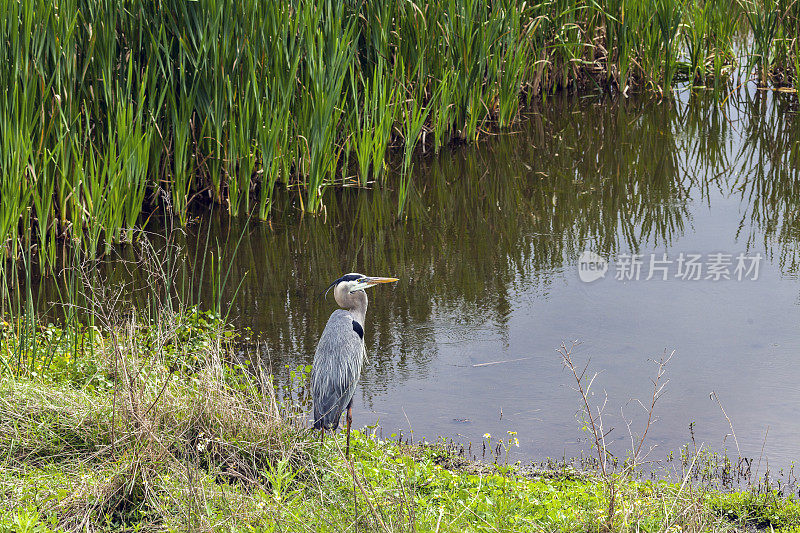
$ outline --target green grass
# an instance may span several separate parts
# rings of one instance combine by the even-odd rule
[[[107,252],[111,244],[131,240],[130,229],[161,208],[186,224],[191,205],[223,204],[229,213],[270,218],[276,186],[295,190],[303,210],[321,212],[325,188],[354,183],[400,188],[396,216],[402,216],[413,171],[410,155],[420,148],[437,150],[451,141],[476,141],[488,131],[509,128],[520,118],[520,105],[570,87],[619,91],[667,91],[681,78],[723,85],[734,59],[732,39],[740,23],[752,34],[743,60],[764,85],[797,86],[799,5],[782,0],[729,2],[693,0],[586,2],[582,0],[520,1],[370,2],[303,0],[288,3],[220,0],[132,5],[117,1],[68,0],[60,3],[0,1],[0,83],[5,94],[0,103],[0,255],[17,260],[24,249],[34,244],[44,272],[53,269],[58,242],[70,238],[90,254]]]

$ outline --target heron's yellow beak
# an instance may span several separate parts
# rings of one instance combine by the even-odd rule
[[[384,277],[367,277],[362,281],[367,282],[374,284],[396,282],[400,280],[398,278]]]
[[[362,290],[379,284],[386,283],[390,283],[399,281],[399,278],[381,277],[364,277],[358,281],[357,285],[351,289],[351,292],[358,290]]]

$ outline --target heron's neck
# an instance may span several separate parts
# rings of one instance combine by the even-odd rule
[[[362,290],[347,294],[342,306],[349,311],[357,322],[363,326],[365,319],[368,303],[368,299],[365,291]]]

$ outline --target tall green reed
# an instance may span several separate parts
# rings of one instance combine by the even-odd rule
[[[273,205],[273,196],[276,184],[281,177],[287,181],[297,147],[297,140],[293,138],[294,125],[290,116],[290,111],[297,88],[297,77],[303,50],[303,38],[300,32],[301,17],[299,13],[280,3],[268,3],[265,8],[264,23],[258,27],[255,41],[262,44],[261,53],[265,60],[258,65],[255,61],[250,64],[253,91],[256,99],[256,141],[260,155],[260,179],[258,209],[258,217],[264,220],[268,217]]]
[[[387,75],[383,65],[384,59],[379,59],[370,82],[358,82],[355,73],[351,71],[351,93],[354,99],[358,99],[359,87],[363,87],[363,101],[355,103],[353,116],[355,122],[352,126],[354,149],[358,164],[360,184],[365,187],[370,176],[375,180],[381,179],[385,166],[386,155],[392,135],[392,127],[395,123],[399,108],[398,99],[399,86],[392,81],[398,71]]]
[[[759,85],[767,87],[770,74],[771,57],[773,46],[773,41],[779,28],[779,21],[781,13],[778,7],[778,0],[744,0],[743,8],[752,36],[750,54],[748,58],[748,68],[756,67]]]
[[[191,133],[194,93],[183,93],[178,99],[173,91],[169,95],[172,119],[171,124],[172,128],[171,157],[171,167],[168,173],[169,178],[168,185],[171,202],[171,212],[178,217],[183,226],[187,223],[189,199],[193,186],[195,159],[191,157],[190,149],[192,141]]]
[[[706,63],[705,59],[708,54],[708,39],[707,39],[710,5],[699,0],[692,0],[686,3],[685,8],[687,11],[687,22],[682,33],[684,43],[690,66],[692,82],[698,82],[705,78]]]
[[[663,74],[662,79],[664,86],[667,90],[671,89],[677,65],[676,60],[676,44],[678,31],[682,17],[682,6],[678,0],[657,0],[655,3],[656,7],[655,11],[656,19],[661,39],[661,48],[663,55]]]
[[[420,106],[420,99],[411,89],[403,105],[404,133],[404,145],[402,165],[398,195],[398,216],[402,216],[404,211],[409,189],[413,167],[412,158],[425,122],[430,111],[430,106]],[[419,63],[417,69],[421,68]]]
[[[305,209],[313,213],[320,211],[322,192],[336,172],[342,146],[336,143],[345,106],[346,95],[343,88],[350,63],[355,52],[354,36],[356,27],[355,18],[346,16],[343,3],[326,0],[317,6],[310,1],[303,2],[301,19],[306,50],[305,60],[299,75],[303,89],[296,108],[300,119],[298,136],[304,141],[305,147],[300,149],[307,176]]]
[[[630,34],[630,17],[625,16],[623,0],[606,0],[600,7],[599,15],[603,24],[605,41],[604,46],[605,59],[608,65],[606,72],[606,81],[615,84],[619,91],[625,91],[628,84],[628,73],[632,55],[628,41]]]

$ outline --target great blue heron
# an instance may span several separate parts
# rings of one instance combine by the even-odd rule
[[[337,309],[332,313],[320,338],[314,358],[312,374],[312,392],[314,412],[314,429],[321,429],[323,437],[326,429],[333,430],[337,429],[342,412],[346,407],[347,439],[346,457],[349,457],[350,430],[352,419],[352,400],[365,357],[364,328],[368,299],[364,289],[383,283],[397,282],[398,278],[376,277],[368,277],[358,273],[350,273],[334,281],[326,290],[325,296],[332,287],[336,302],[343,309]]]

